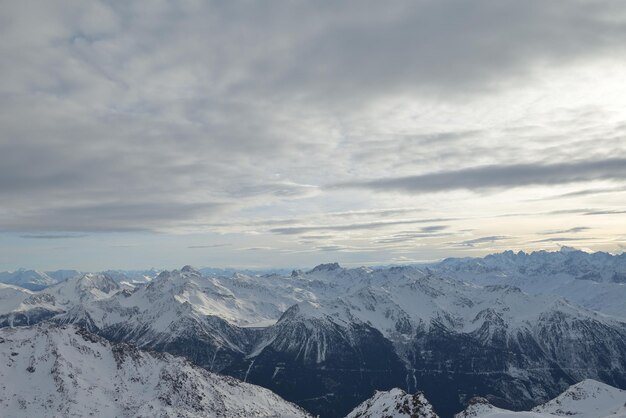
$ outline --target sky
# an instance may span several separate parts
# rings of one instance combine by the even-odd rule
[[[0,1],[0,271],[22,267],[42,269],[173,268],[184,265],[249,268],[304,267],[334,260],[346,265],[404,264],[511,250],[556,250],[565,245],[592,251],[622,252],[626,247],[626,1],[531,0],[297,1],[14,1]]]

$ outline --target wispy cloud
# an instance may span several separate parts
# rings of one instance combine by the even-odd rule
[[[454,245],[464,247],[474,247],[478,245],[509,239],[512,238],[507,236],[486,236],[477,238],[454,243]]]
[[[26,239],[69,239],[86,237],[86,234],[26,234],[19,237]]]
[[[589,230],[592,229],[588,227],[584,227],[580,226],[581,227],[575,227],[566,229],[556,230],[544,231],[540,233],[543,235],[553,235],[560,234],[577,233],[584,232]]]
[[[581,241],[591,241],[596,239],[597,238],[581,237],[576,237],[561,236],[557,237],[553,237],[538,240],[530,241],[534,243],[551,242],[560,242]]]
[[[412,193],[434,192],[460,189],[479,190],[497,188],[518,187],[530,185],[551,185],[598,180],[626,180],[626,157],[602,160],[558,163],[554,164],[523,164],[482,166],[450,171],[432,173],[410,176],[340,183],[332,187],[341,188],[362,188],[381,192],[388,191],[398,191]]]
[[[383,228],[401,225],[441,222],[453,220],[455,218],[432,218],[430,219],[418,219],[389,221],[381,221],[361,223],[330,225],[299,226],[280,228],[269,229],[273,233],[287,235],[300,234],[318,231],[344,231],[367,230]]]
[[[228,243],[223,243],[221,244],[213,244],[199,245],[195,245],[187,246],[188,249],[198,249],[213,248],[226,247],[232,245]]]

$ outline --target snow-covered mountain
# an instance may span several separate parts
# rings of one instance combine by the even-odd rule
[[[434,411],[432,406],[425,397],[423,393],[408,394],[404,391],[398,388],[387,391],[378,391],[369,399],[365,401],[355,408],[346,418],[379,418],[383,417],[390,418],[440,418]]]
[[[506,251],[502,253],[489,255],[483,258],[450,258],[430,267],[446,276],[482,285],[508,285],[518,287],[529,294],[552,294],[564,297],[587,308],[626,319],[626,254],[614,255],[603,252],[589,253],[564,246],[560,251],[555,252],[539,251],[530,253]]]
[[[0,272],[0,283],[8,284],[17,286],[31,290],[40,290],[59,282],[41,271],[33,270],[19,269],[19,270],[7,272]]]
[[[516,412],[495,407],[483,398],[473,399],[464,411],[456,415],[456,418],[545,418],[566,417],[589,418],[626,418],[626,391],[613,387],[591,379],[587,379],[572,386],[555,398],[528,411],[520,411]]]
[[[214,374],[194,366],[186,360],[165,354],[147,353],[125,344],[112,344],[101,338],[75,327],[53,327],[42,325],[34,327],[0,330],[0,409],[5,417],[68,417],[72,416],[129,417],[310,417],[306,412],[280,398],[266,389]]]
[[[150,282],[154,278],[161,272],[153,268],[148,270],[107,270],[100,273],[104,274],[110,277],[114,280],[119,283],[123,282],[127,282],[133,284],[138,284]]]
[[[190,267],[161,273],[150,282],[131,288],[123,287],[107,275],[85,275],[62,282],[36,294],[49,299],[40,303],[61,311],[42,318],[61,324],[77,324],[115,342],[132,342],[146,349],[181,355],[209,370],[224,373],[268,388],[312,412],[327,417],[342,417],[376,391],[400,387],[411,393],[422,389],[442,417],[448,417],[460,410],[470,398],[481,394],[497,405],[517,409],[528,409],[557,395],[569,385],[589,377],[626,389],[626,324],[621,320],[594,312],[552,295],[530,295],[514,287],[499,284],[484,286],[448,278],[440,271],[410,267],[344,269],[336,264],[325,264],[306,272],[283,275],[207,277]]]
[[[615,418],[621,414],[622,417],[626,417],[626,391],[605,384],[591,379],[587,379],[572,386],[563,393],[554,399],[544,404],[533,408],[533,412],[563,416],[576,416],[582,418],[604,417],[611,416]]]
[[[18,286],[0,284],[0,327],[9,327],[34,324],[53,317],[64,312],[62,308],[56,306],[54,298],[46,294],[33,292]]]
[[[49,271],[44,272],[50,277],[57,281],[55,282],[60,282],[79,275],[81,274],[81,272],[77,270],[69,269],[63,269],[59,270]]]

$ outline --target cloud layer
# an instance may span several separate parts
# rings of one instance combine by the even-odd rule
[[[245,263],[309,263],[318,251],[347,256],[352,263],[440,257],[451,252],[497,249],[497,245],[536,246],[542,230],[569,231],[584,239],[587,230],[574,231],[583,213],[568,212],[555,226],[539,215],[518,216],[520,222],[505,224],[506,214],[586,210],[585,227],[593,228],[598,249],[620,248],[614,241],[625,233],[609,221],[624,212],[626,189],[626,88],[623,83],[626,30],[626,5],[618,0],[552,2],[542,0],[461,2],[456,0],[311,2],[131,2],[56,0],[32,3],[8,2],[0,8],[0,231],[4,231],[9,262],[20,259],[45,238],[124,233],[129,241],[141,240],[145,232],[160,234],[159,248],[135,251],[138,260],[174,252],[182,259],[191,255],[175,248],[215,251],[219,260],[237,260],[237,248],[253,248]],[[174,234],[206,234],[199,242],[180,243]],[[531,237],[517,231],[520,224],[535,226]],[[59,263],[73,258],[67,253],[59,254]],[[483,237],[512,237],[490,241]]]

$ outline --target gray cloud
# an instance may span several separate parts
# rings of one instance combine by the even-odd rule
[[[586,227],[573,227],[573,228],[557,230],[545,231],[541,232],[542,235],[550,235],[563,234],[574,233],[578,233],[590,230],[592,228]]]
[[[614,187],[610,188],[602,188],[586,189],[568,193],[558,195],[546,198],[534,199],[535,200],[555,199],[566,198],[572,198],[591,195],[602,194],[621,193],[626,192],[626,187]]]
[[[609,209],[605,210],[596,210],[585,212],[584,215],[592,216],[603,215],[617,215],[626,214],[626,210],[612,210]]]
[[[24,246],[34,243],[19,239],[20,235],[149,231],[164,232],[156,245],[170,259],[167,232],[229,233],[236,248],[270,245],[275,249],[295,244],[292,254],[312,254],[350,235],[363,241],[341,250],[358,260],[357,248],[401,247],[397,243],[444,236],[457,230],[411,229],[412,217],[432,218],[428,222],[467,221],[464,204],[451,195],[423,196],[424,192],[461,189],[482,190],[600,180],[597,189],[589,185],[567,202],[576,207],[578,197],[624,186],[625,168],[623,97],[613,94],[622,83],[626,30],[626,4],[618,0],[552,2],[541,0],[460,2],[455,0],[298,2],[130,2],[52,0],[33,3],[7,2],[0,11],[0,227]],[[555,201],[518,207],[519,217],[574,213],[611,216],[621,213],[621,195],[615,193],[588,209],[557,208]],[[472,200],[472,228],[486,235],[510,233],[485,227],[491,219],[513,209],[485,193]],[[247,263],[285,262],[283,257],[258,257],[250,250]],[[235,248],[219,252],[223,262],[240,263]],[[370,191],[404,191],[382,199]],[[448,255],[430,247],[425,259]],[[202,257],[202,251],[182,251],[183,257]],[[293,261],[304,265],[314,261],[296,256]],[[391,250],[370,257],[392,258]],[[9,260],[27,252],[17,247]]]
[[[473,239],[462,241],[454,244],[457,246],[464,247],[474,247],[481,244],[487,243],[491,243],[503,240],[509,239],[512,237],[504,236],[484,236],[486,237],[481,237]]]
[[[301,234],[306,233],[320,231],[343,231],[366,230],[390,227],[400,225],[439,222],[453,220],[455,220],[450,218],[434,218],[430,219],[419,219],[390,221],[382,221],[361,223],[330,225],[299,226],[280,228],[274,228],[269,231],[273,233],[287,235]]]
[[[82,231],[141,231],[162,229],[173,219],[188,219],[190,229],[194,226],[193,220],[204,219],[211,219],[229,208],[222,203],[161,202],[157,201],[149,202],[130,201],[126,202],[103,203],[66,207],[40,207],[26,210],[13,218],[10,224],[1,225],[7,229],[17,230],[34,228],[38,230]]]
[[[570,163],[540,164],[495,165],[476,167],[444,172],[440,172],[411,176],[382,179],[341,183],[332,187],[338,188],[361,188],[379,191],[398,191],[414,193],[443,191],[459,189],[480,190],[493,188],[516,187],[531,185],[550,185],[597,180],[626,180],[626,159],[617,158],[612,159],[593,161],[582,161]]]
[[[621,21],[608,19],[619,5],[615,2],[588,3],[581,1],[570,2],[566,5],[539,1],[516,2],[506,1],[497,3],[481,0],[469,3],[446,1],[399,2],[392,5],[373,2],[358,5],[363,11],[349,16],[344,13],[355,3],[347,3],[316,11],[308,11],[315,22],[304,27],[321,30],[314,37],[303,40],[286,73],[279,73],[276,81],[296,89],[313,84],[319,88],[312,94],[339,95],[346,97],[362,97],[364,93],[387,93],[401,91],[416,91],[424,93],[453,95],[497,87],[515,76],[525,75],[536,62],[561,64],[620,45],[626,29]],[[334,12],[335,17],[320,25],[314,18]],[[293,13],[294,9],[289,8],[282,13]],[[316,22],[320,27],[311,28]]]
[[[187,246],[188,249],[196,249],[215,248],[226,247],[232,245],[230,244],[225,243],[223,244],[215,244],[199,245],[195,245]]]
[[[559,242],[580,241],[585,241],[594,240],[597,238],[581,237],[573,237],[562,236],[558,237],[548,238],[537,240],[532,241],[533,243],[554,242]]]
[[[86,237],[86,234],[26,234],[20,236],[20,238],[27,239],[66,239],[79,238]]]

